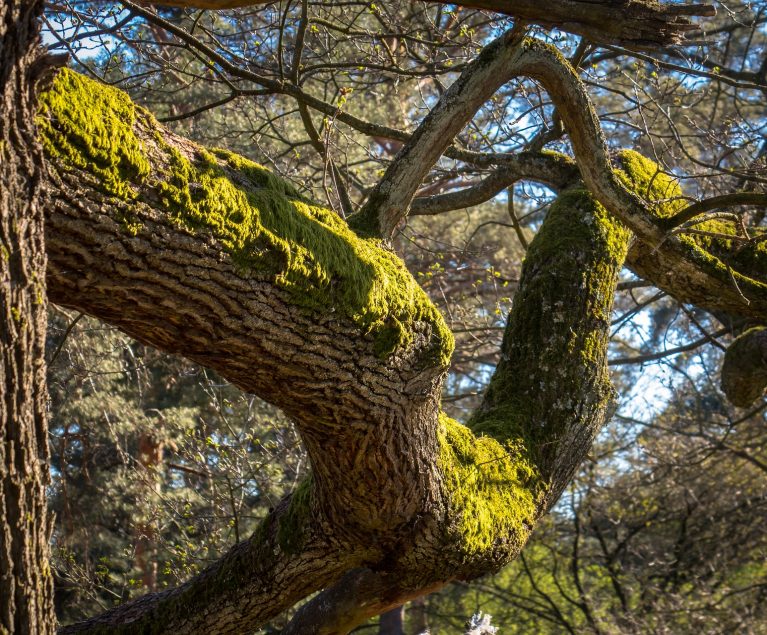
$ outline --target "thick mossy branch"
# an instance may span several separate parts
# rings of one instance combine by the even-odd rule
[[[444,416],[441,420],[441,466],[449,501],[460,521],[455,529],[461,551],[467,559],[480,553],[489,560],[495,555],[499,562],[518,553],[536,520],[557,497],[588,450],[607,413],[613,395],[606,364],[610,318],[617,277],[626,256],[630,233],[583,189],[576,187],[560,193],[529,249],[503,341],[501,359],[487,389],[482,406],[465,427]]]
[[[620,167],[616,171],[618,178],[633,192],[651,204],[651,211],[654,216],[661,218],[670,217],[686,204],[682,191],[677,180],[664,172],[658,164],[635,151],[629,150],[623,150],[617,154],[617,161]]]
[[[36,121],[48,156],[58,156],[73,166],[89,172],[100,179],[105,192],[126,200],[134,199],[138,194],[133,184],[143,182],[150,176],[151,166],[142,143],[136,136],[133,129],[137,114],[137,108],[126,94],[114,88],[91,81],[69,70],[63,70],[57,75],[54,87],[39,97],[42,114]]]
[[[502,343],[501,358],[486,392],[483,403],[468,424],[475,433],[490,436],[504,444],[527,448],[531,462],[540,472],[543,482],[553,484],[547,497],[556,497],[588,450],[595,434],[604,421],[613,397],[606,362],[610,317],[617,278],[626,254],[631,233],[584,190],[576,187],[562,192],[550,209],[542,227],[532,243],[523,266],[522,278]]]
[[[114,88],[109,88],[66,69],[59,73],[51,89],[42,96],[39,125],[47,155],[58,167],[79,169],[96,177],[105,193],[123,200],[135,200],[166,211],[178,224],[192,231],[215,235],[237,266],[247,273],[272,279],[277,286],[290,292],[295,304],[310,310],[338,313],[375,337],[375,352],[383,358],[412,343],[416,332],[428,327],[434,361],[445,368],[453,348],[453,337],[440,314],[395,254],[383,248],[377,240],[358,237],[338,215],[302,197],[291,185],[248,159],[220,150],[209,151],[187,143],[183,149],[173,146],[152,116],[133,105],[125,94]],[[129,234],[140,231],[139,215],[122,220]]]
[[[684,227],[680,231],[680,240],[691,248],[690,256],[705,270],[727,275],[737,284],[742,284],[745,290],[755,287],[767,288],[767,241],[747,242],[726,237],[730,236],[743,238],[740,223],[733,219],[717,219],[687,224],[691,233],[684,233]],[[658,164],[634,151],[624,150],[617,156],[622,169],[615,171],[624,184],[650,203],[649,212],[658,218],[671,218],[688,204],[677,180],[664,173]]]

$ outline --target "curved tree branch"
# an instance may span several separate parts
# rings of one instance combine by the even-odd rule
[[[545,184],[558,191],[577,181],[579,176],[576,164],[568,156],[552,153],[531,153],[523,152],[513,156],[517,161],[505,164],[485,177],[480,183],[455,192],[415,198],[410,207],[410,215],[434,215],[457,209],[478,205],[494,197],[502,191],[520,180],[526,179]]]
[[[712,250],[691,239],[667,234],[664,217],[675,215],[682,197],[678,187],[670,182],[657,165],[633,153],[623,152],[617,158],[622,169],[615,168],[593,106],[584,86],[573,69],[554,48],[534,39],[521,39],[518,33],[509,31],[487,46],[443,96],[402,149],[370,196],[368,202],[352,221],[364,230],[388,237],[408,211],[419,184],[456,134],[470,121],[477,109],[505,83],[515,77],[528,77],[539,81],[548,92],[564,123],[584,182],[596,199],[631,229],[643,245],[630,251],[629,260],[636,272],[679,299],[712,310],[758,319],[767,313],[767,280],[761,256],[755,259],[743,258],[731,249]]]
[[[333,526],[322,522],[309,510],[310,501],[300,489],[298,494],[283,500],[251,538],[236,545],[220,559],[184,584],[174,589],[143,596],[83,622],[59,630],[62,635],[95,632],[108,632],[113,634],[154,632],[169,633],[208,633],[213,634],[249,632],[310,594],[337,579],[346,571],[370,559],[371,555],[357,546],[337,541],[333,534]]]
[[[39,121],[48,154],[57,163],[59,178],[50,181],[47,233],[49,295],[54,302],[96,315],[142,341],[213,368],[232,383],[279,406],[298,423],[314,465],[318,494],[327,513],[360,534],[403,525],[432,493],[436,467],[423,471],[436,451],[436,440],[413,443],[413,428],[434,429],[437,423],[434,409],[454,341],[443,319],[397,257],[374,242],[358,239],[338,216],[301,198],[297,192],[258,165],[227,153],[213,154],[163,130],[149,114],[135,108],[124,94],[65,71],[44,99],[49,114]],[[367,447],[385,446],[391,451],[375,457],[378,466],[390,465],[356,481],[347,476],[366,471]],[[378,501],[360,495],[367,487],[378,492]]]
[[[697,216],[706,212],[722,209],[735,206],[755,206],[767,208],[767,194],[760,192],[735,192],[698,201],[686,207],[668,218],[663,219],[663,226],[669,229],[675,228],[691,220]]]

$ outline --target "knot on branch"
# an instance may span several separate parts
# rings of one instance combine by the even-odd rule
[[[727,350],[721,372],[721,387],[730,402],[738,407],[747,407],[764,394],[767,383],[767,328],[761,326],[749,329],[734,340]]]

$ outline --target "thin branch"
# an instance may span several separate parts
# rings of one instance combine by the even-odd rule
[[[675,228],[683,224],[697,216],[706,212],[739,205],[748,206],[758,206],[767,207],[767,194],[756,192],[736,192],[713,197],[696,202],[663,221],[663,226],[669,229]]]

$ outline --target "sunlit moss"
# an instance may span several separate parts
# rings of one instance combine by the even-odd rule
[[[133,105],[125,94],[67,70],[63,70],[41,100],[40,129],[47,155],[63,166],[82,169],[99,178],[105,193],[124,200],[145,199],[154,207],[161,206],[179,224],[194,232],[213,233],[241,269],[273,278],[275,283],[292,294],[296,305],[349,318],[364,332],[375,335],[375,352],[383,358],[412,344],[417,331],[430,334],[429,357],[445,368],[453,348],[453,338],[442,317],[399,258],[374,239],[358,237],[338,215],[300,196],[294,187],[256,163],[226,151],[196,148],[191,159],[166,143],[156,121]],[[138,119],[155,133],[141,136],[154,139],[155,146],[150,153],[135,131]],[[123,225],[133,235],[140,229],[135,219]]]
[[[618,153],[618,161],[621,167],[615,171],[617,175],[629,189],[644,199],[653,203],[650,211],[659,217],[663,218],[671,216],[686,205],[678,180],[664,172],[660,166],[650,159],[633,150],[624,150]]]
[[[96,83],[68,69],[63,69],[56,77],[54,87],[40,96],[40,103],[43,116],[38,117],[38,126],[47,155],[58,158],[64,163],[91,173],[99,178],[105,191],[123,199],[132,200],[138,195],[134,185],[143,183],[150,176],[151,168],[145,148],[133,131],[137,108],[125,93],[115,88]]]
[[[440,444],[439,466],[444,476],[451,504],[459,519],[456,529],[461,551],[468,557],[499,547],[498,541],[511,541],[512,547],[524,544],[535,522],[538,490],[540,484],[538,471],[529,458],[525,447],[517,442],[502,443],[488,436],[476,437],[470,429],[443,414],[440,418],[439,440]]]
[[[755,241],[750,243],[727,236],[744,236],[739,222],[734,219],[717,218],[691,224],[687,232],[681,231],[680,240],[691,247],[691,257],[702,267],[725,274],[739,283],[758,284],[767,277],[767,241]],[[684,198],[678,181],[664,172],[658,164],[634,151],[624,149],[618,156],[622,168],[616,171],[620,179],[640,196],[653,203],[649,210],[659,218],[669,218],[691,203]],[[756,230],[757,235],[764,230]]]

